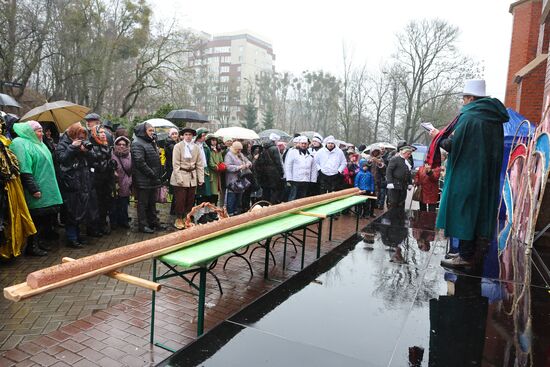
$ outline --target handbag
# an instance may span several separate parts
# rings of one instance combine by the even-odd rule
[[[412,200],[415,201],[421,202],[422,198],[422,186],[416,186],[415,190],[412,196]]]
[[[166,186],[162,186],[158,189],[157,194],[157,198],[156,202],[159,203],[166,203],[168,202],[167,198],[168,194],[168,187]]]
[[[248,189],[252,184],[250,180],[245,177],[239,177],[239,178],[228,185],[227,187],[231,192],[238,193],[242,193]]]

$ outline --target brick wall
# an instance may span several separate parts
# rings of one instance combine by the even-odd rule
[[[517,95],[517,101],[516,106],[509,106],[516,110],[524,116],[530,121],[537,124],[540,122],[543,108],[544,93],[547,71],[547,61],[544,61],[538,66],[523,78],[519,85],[517,84],[519,92]]]
[[[521,88],[521,97],[518,93],[520,86],[514,82],[514,75],[523,67],[536,57],[539,44],[540,19],[542,8],[542,2],[539,0],[533,0],[529,1],[519,1],[512,4],[511,11],[514,17],[508,74],[505,101],[505,105],[520,111],[520,104],[528,103],[525,98],[532,93],[537,93],[529,89],[537,86],[535,83],[527,83],[523,82]],[[539,88],[538,93],[542,96],[544,86],[544,82]],[[526,110],[530,111],[531,107],[523,105]],[[540,120],[540,112],[539,114],[535,121]],[[541,45],[540,49],[544,49]]]

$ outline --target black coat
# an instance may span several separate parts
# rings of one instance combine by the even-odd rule
[[[176,142],[169,137],[166,140],[164,149],[165,155],[165,173],[163,181],[169,182],[173,169],[173,163],[172,165],[173,157],[173,153]]]
[[[56,148],[55,153],[56,159],[59,165],[59,187],[62,195],[66,210],[67,218],[76,221],[84,220],[87,216],[90,203],[95,195],[92,182],[93,178],[90,164],[91,156],[90,152],[82,152],[79,147],[72,146],[72,140],[65,134],[63,134]]]
[[[263,145],[263,149],[259,157],[254,164],[254,170],[256,173],[260,186],[267,188],[279,188],[282,184],[282,180],[284,171],[280,154],[278,148],[273,141],[271,141]]]
[[[404,159],[397,153],[389,162],[386,171],[386,179],[388,184],[393,184],[395,190],[406,190],[408,185],[412,184],[411,172],[409,168],[406,164]]]
[[[145,124],[141,123],[134,128],[135,137],[131,146],[132,168],[132,173],[133,177],[132,182],[133,186],[139,189],[150,189],[160,187],[161,183],[162,168],[159,153],[155,143],[152,138],[148,137],[145,130]]]

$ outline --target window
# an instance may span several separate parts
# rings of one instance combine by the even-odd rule
[[[225,75],[224,76],[220,76],[220,82],[225,83],[229,81],[229,76]]]
[[[228,73],[229,71],[229,66],[221,66],[220,69],[220,73]]]
[[[241,66],[239,66],[241,65],[237,66],[237,72],[240,72],[241,70]]]
[[[231,61],[231,60],[230,56],[223,56],[221,57],[220,58],[220,63],[230,63]]]

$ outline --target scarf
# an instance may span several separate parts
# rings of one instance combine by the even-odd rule
[[[308,153],[309,153],[307,148],[305,149],[298,148],[300,154],[304,155],[308,155]]]
[[[441,155],[439,145],[442,140],[447,138],[451,135],[455,128],[459,118],[460,114],[459,114],[443,129],[433,138],[428,151],[425,161],[433,168],[439,167],[441,164]]]

